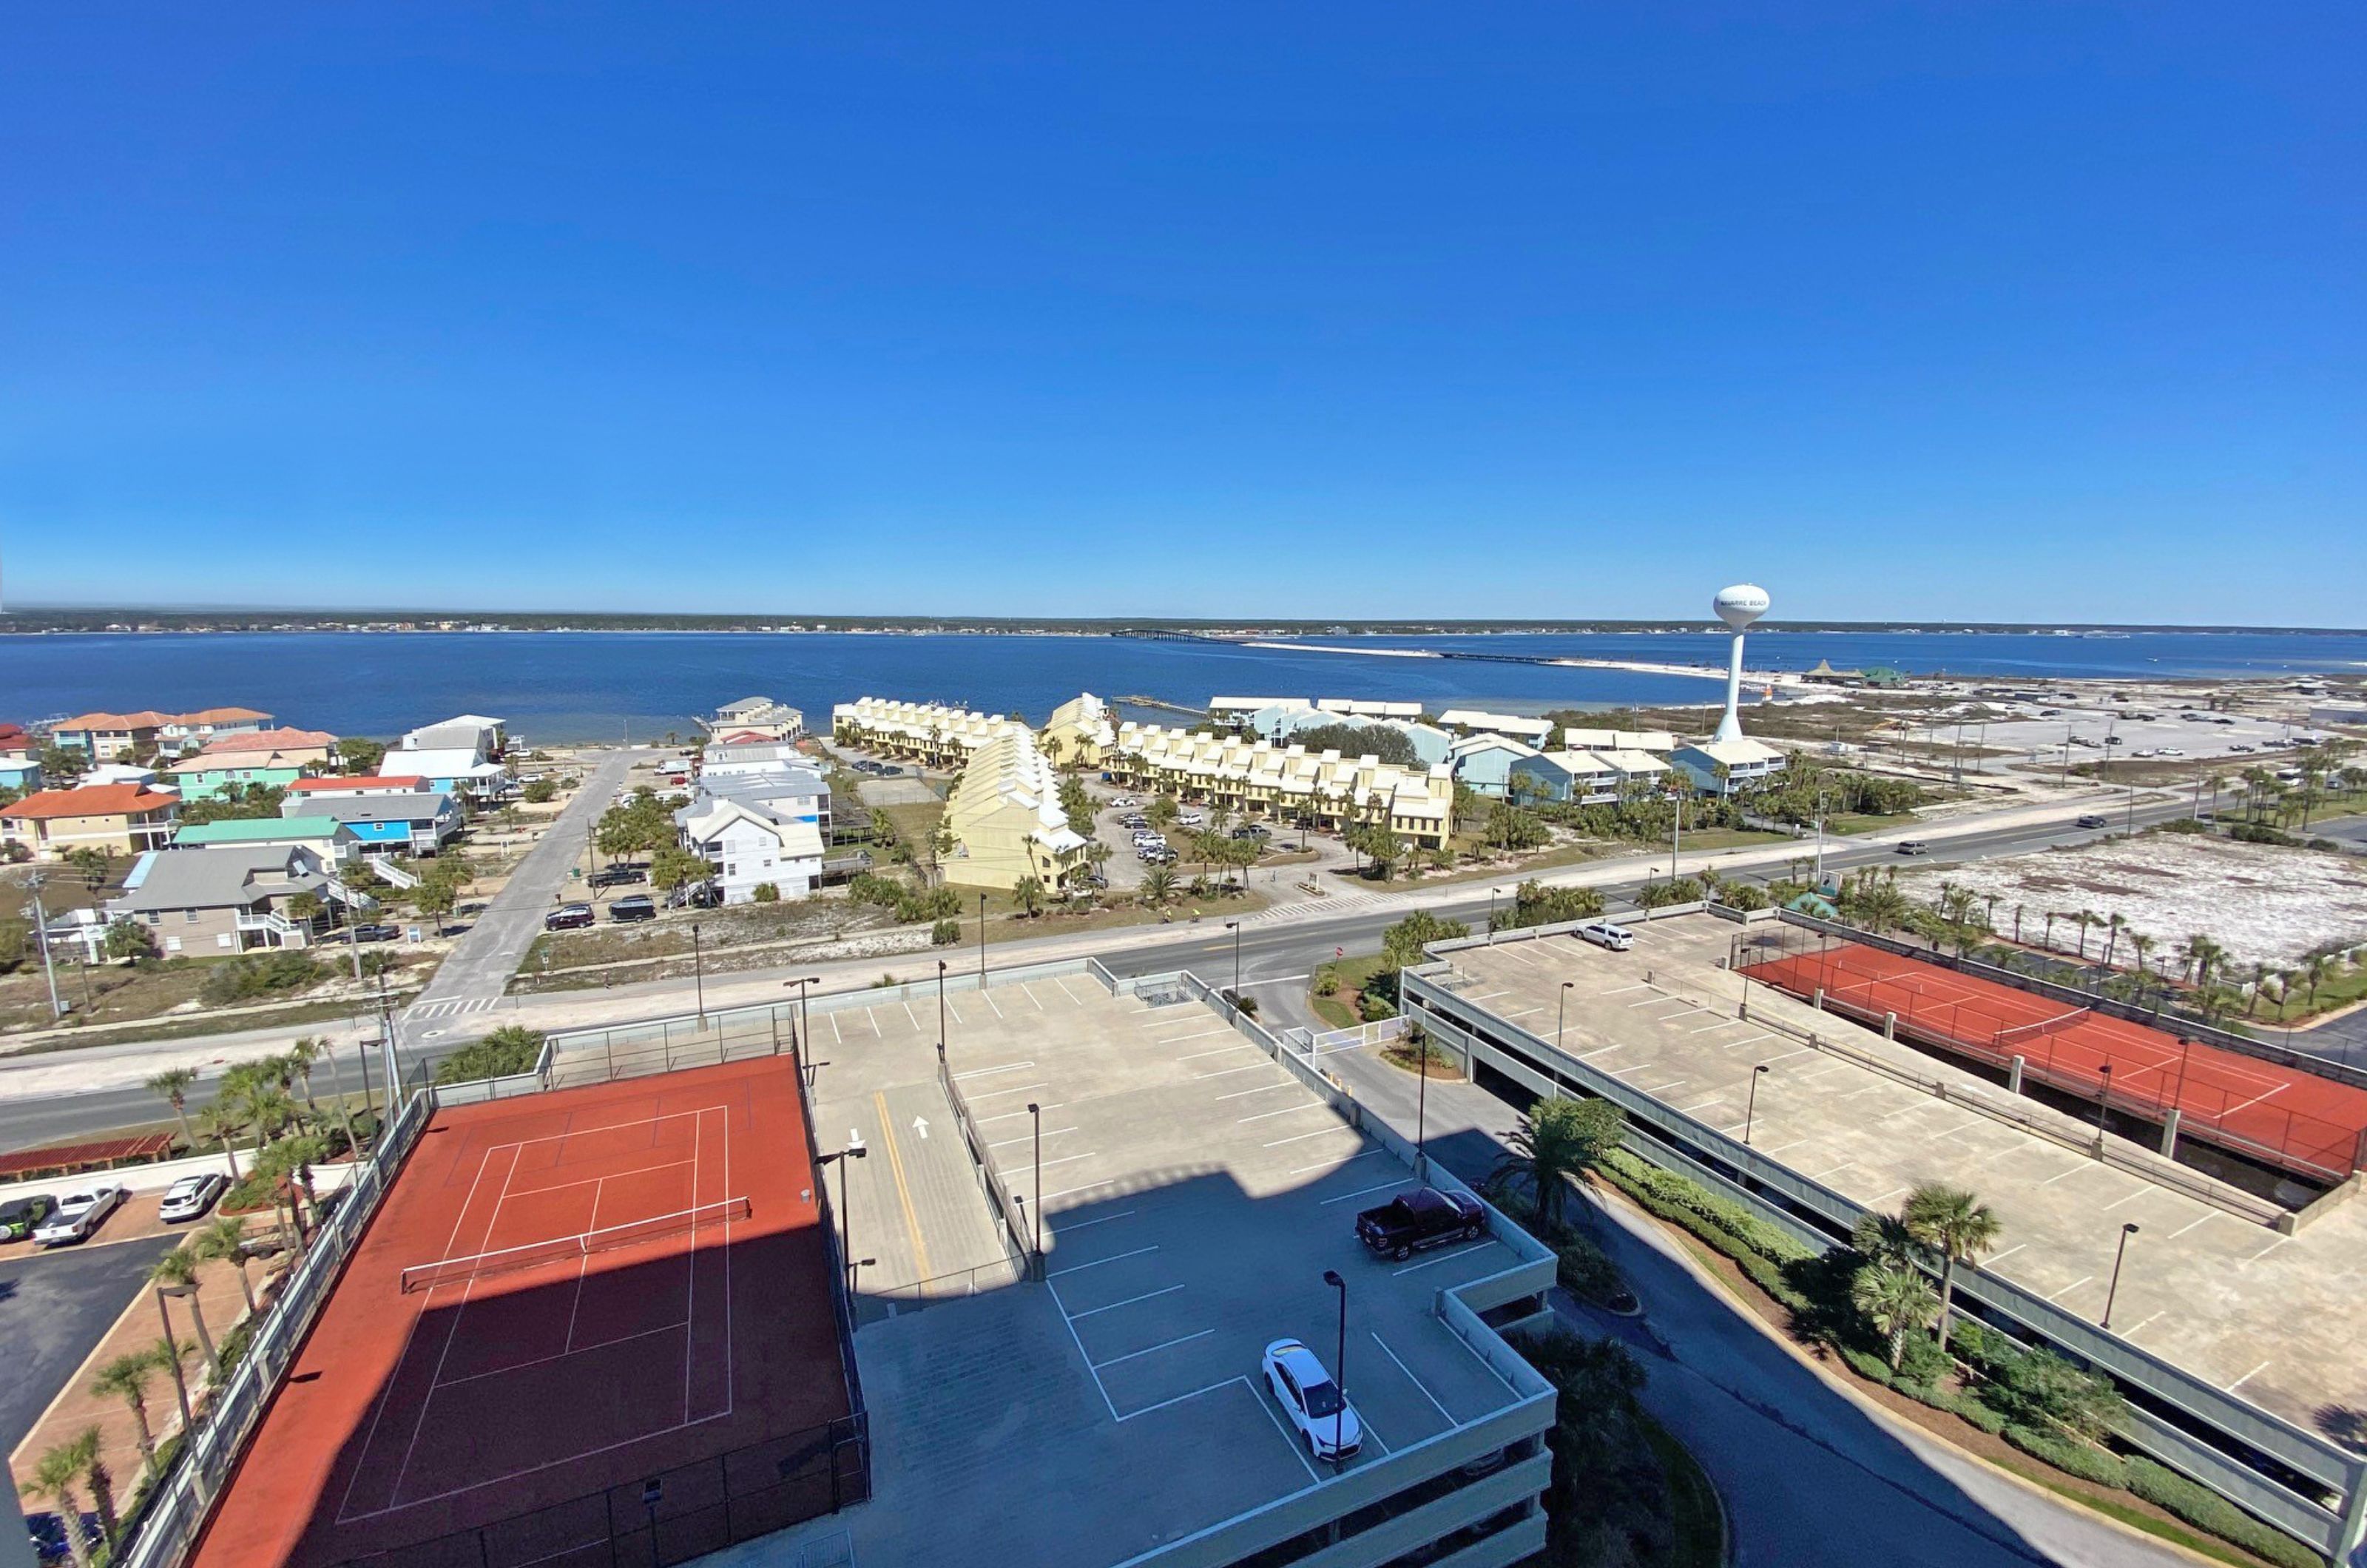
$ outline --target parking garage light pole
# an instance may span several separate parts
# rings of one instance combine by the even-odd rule
[[[1225,929],[1233,933],[1233,976],[1231,999],[1233,1010],[1237,1014],[1240,1011],[1241,923],[1238,920],[1225,922]]]
[[[937,976],[939,1036],[937,1043],[937,1052],[941,1068],[945,1066],[946,1060],[946,976],[948,965],[946,960],[939,960],[936,964]]]
[[[2105,1308],[2099,1324],[2100,1328],[2108,1330],[2129,1238],[2139,1232],[2140,1226],[2135,1223],[2124,1223],[2122,1228]]]
[[[1025,1108],[1033,1120],[1033,1189],[1036,1201],[1033,1218],[1033,1248],[1037,1268],[1041,1269],[1043,1255],[1042,1251],[1041,1134],[1040,1103],[1029,1102]]]
[[[1555,1045],[1556,1056],[1550,1065],[1555,1086],[1556,1099],[1566,1098],[1559,1073],[1559,1067],[1563,1048],[1563,1033],[1569,995],[1574,987],[1574,981],[1561,982],[1558,1000]]]
[[[980,914],[980,975],[981,989],[985,987],[987,973],[987,908],[988,895],[982,891],[979,894]]]
[[[2101,1065],[2099,1069],[2101,1086],[2100,1096],[2099,1129],[2101,1137],[2107,1130],[2110,1104],[2110,1091],[2112,1085],[2112,1063],[2107,1062]]]
[[[1767,1064],[1760,1064],[1753,1066],[1746,1109],[1745,1141],[1746,1147],[1750,1145],[1755,1114],[1755,1099],[1760,1078],[1771,1070]]]
[[[703,1033],[706,1026],[705,1021],[703,994],[703,952],[699,921],[694,921],[691,925],[694,945],[696,1003],[699,1032]]]
[[[1344,1429],[1344,1416],[1347,1406],[1345,1375],[1345,1353],[1347,1303],[1346,1282],[1337,1270],[1326,1269],[1323,1280],[1339,1292],[1339,1321],[1334,1374],[1340,1406],[1335,1413],[1334,1450],[1332,1462],[1336,1472],[1342,1463],[1340,1451]]]

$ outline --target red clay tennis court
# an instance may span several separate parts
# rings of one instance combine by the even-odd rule
[[[423,1133],[266,1416],[197,1551],[201,1568],[360,1563],[491,1568],[679,1561],[834,1506],[848,1392],[832,1300],[832,1260],[818,1216],[795,1058],[784,1056],[440,1111]]]
[[[1826,1009],[1877,1026],[1893,1014],[1899,1036],[1997,1066],[2022,1057],[2025,1077],[2097,1102],[2159,1123],[2177,1108],[2182,1136],[2200,1137],[2248,1156],[2322,1179],[2339,1179],[2360,1167],[2367,1118],[2367,1091],[2170,1034],[2163,1031],[1866,945],[1835,941],[1814,948],[1740,962],[1738,973],[1806,999],[1822,991]]]

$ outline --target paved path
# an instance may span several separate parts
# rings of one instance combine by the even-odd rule
[[[1556,1310],[1579,1332],[1623,1339],[1648,1371],[1643,1402],[1703,1462],[1725,1499],[1736,1533],[1736,1562],[1804,1568],[1946,1563],[1954,1568],[2021,1568],[2055,1562],[2087,1568],[2161,1568],[2192,1560],[2011,1481],[1910,1427],[1871,1413],[1795,1359],[1762,1325],[1686,1262],[1678,1244],[1647,1217],[1606,1204],[1597,1231],[1647,1309],[1640,1324],[1596,1314],[1556,1292]],[[1425,1097],[1427,1143],[1433,1156],[1466,1180],[1477,1181],[1493,1168],[1518,1114],[1512,1106],[1473,1085],[1433,1081]],[[1361,1050],[1329,1056],[1331,1070],[1404,1135],[1413,1135],[1417,1081]]]
[[[612,801],[624,776],[640,752],[618,749],[606,753],[468,932],[461,936],[425,989],[404,1015],[407,1021],[492,1011],[537,935],[581,850],[590,826]]]

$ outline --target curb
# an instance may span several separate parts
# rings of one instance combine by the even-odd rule
[[[1704,1267],[1684,1243],[1707,1247],[1696,1237],[1639,1206],[1614,1186],[1597,1185],[1598,1197],[1617,1203],[1631,1214],[1678,1239],[1677,1260],[1687,1272],[1731,1303],[1739,1318],[1897,1438],[1924,1438],[2028,1494],[2106,1526],[2133,1540],[2171,1553],[2205,1568],[2225,1568],[2225,1562],[2131,1525],[2013,1472],[1938,1433],[1901,1416],[1838,1377],[1741,1299],[1724,1278]],[[2180,1521],[2180,1528],[2208,1534]]]

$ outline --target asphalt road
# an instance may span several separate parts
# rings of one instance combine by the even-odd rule
[[[5,1357],[9,1374],[0,1381],[0,1457],[17,1446],[130,1302],[151,1265],[182,1238],[176,1234],[27,1255],[0,1262],[0,1357]]]
[[[1480,926],[1487,916],[1491,885],[1502,900],[1519,878],[1448,886],[1433,897],[1394,899],[1332,918],[1251,924],[1240,932],[1241,981],[1246,985],[1305,975],[1336,954],[1376,951],[1385,929],[1416,907]],[[0,1146],[29,1146],[156,1121],[165,1113],[161,1101],[140,1087],[126,1087],[0,1102]],[[1190,967],[1215,985],[1231,983],[1234,945],[1220,919],[1175,925],[1162,941],[1138,930],[1115,932],[1102,960],[1116,972],[1132,975]],[[1942,840],[1934,829],[1935,854],[1911,863],[1925,868],[2090,840],[2125,827],[2125,815],[2114,812],[2110,829],[2088,830],[2064,824],[1978,830]],[[405,1074],[470,1042],[496,1021],[489,1011],[444,1020],[440,1036],[428,1042],[415,1024],[403,1030]],[[674,981],[617,988],[615,998],[618,1018],[645,1017],[688,1010],[690,986]],[[1905,862],[1889,845],[1832,840],[1824,856],[1828,871]],[[990,960],[999,969],[1033,962],[1029,942],[997,943]],[[2143,826],[2184,816],[2188,805],[2174,801],[2138,807],[2135,821]],[[467,993],[475,1000],[498,992],[496,954],[477,970]],[[556,878],[564,881],[563,829],[548,835],[540,847],[561,855]],[[590,785],[571,807],[610,798],[617,784],[612,778],[602,794]],[[190,1093],[192,1109],[210,1100],[214,1082],[209,1075]],[[512,886],[550,880],[548,871],[533,871],[531,858]],[[1641,886],[1641,875],[1603,889],[1614,900]],[[135,1053],[148,1048],[136,1043],[90,1048],[93,1053]],[[345,1043],[337,1053],[344,1071],[355,1072],[355,1052]],[[330,1029],[318,1032],[345,1043],[363,1031]],[[550,888],[543,886],[533,897],[547,904]],[[283,1032],[255,1032],[277,1043]],[[540,904],[535,905],[528,925],[539,922]],[[430,996],[445,984],[440,972]],[[1287,990],[1277,984],[1265,996]]]
[[[407,1014],[413,1017],[445,1016],[486,1010],[502,996],[567,879],[591,824],[607,808],[630,766],[646,753],[618,749],[607,753],[473,925],[459,941]]]

